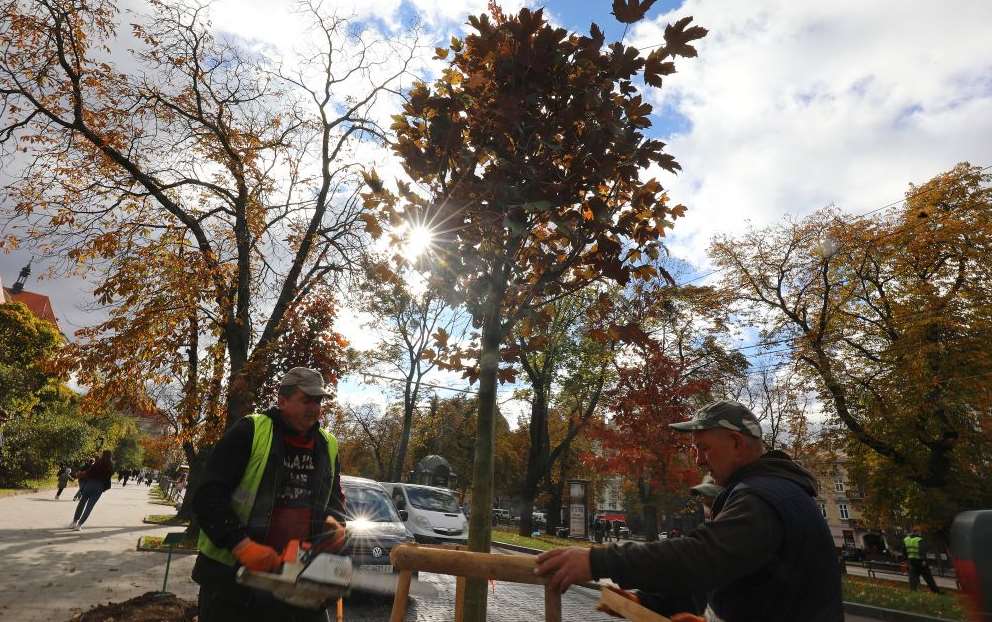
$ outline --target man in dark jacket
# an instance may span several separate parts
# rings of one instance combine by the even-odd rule
[[[713,520],[684,537],[643,544],[635,543],[588,549],[572,548],[552,550],[538,557],[537,573],[551,577],[550,585],[562,591],[574,583],[608,577],[623,587],[665,593],[707,591],[706,619],[733,622],[760,620],[764,622],[786,621],[841,622],[843,618],[840,578],[832,537],[815,501],[816,479],[781,451],[764,452],[761,429],[753,413],[737,402],[722,400],[702,407],[690,421],[671,425],[675,429],[692,432],[697,464],[709,470],[716,484],[725,487],[713,504]]]
[[[279,554],[290,540],[326,536],[319,549],[333,553],[344,545],[344,497],[340,481],[340,467],[335,436],[319,428],[320,403],[327,392],[320,372],[306,368],[293,368],[281,380],[277,405],[262,413],[247,416],[231,427],[215,447],[208,460],[202,484],[197,491],[192,505],[201,529],[198,554],[192,577],[200,585],[199,621],[243,620],[307,622],[327,620],[325,612],[296,608],[274,599],[270,594],[239,585],[234,581],[238,565],[255,571],[274,572],[280,568]]]

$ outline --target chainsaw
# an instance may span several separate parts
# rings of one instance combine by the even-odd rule
[[[315,545],[322,537],[309,541],[291,540],[281,554],[282,564],[278,572],[253,571],[243,567],[239,568],[236,575],[236,583],[271,593],[278,600],[297,607],[317,610],[325,607],[330,603],[355,591],[387,595],[395,595],[398,579],[396,575],[368,571],[354,565],[349,557],[316,551]],[[432,585],[411,579],[410,595],[430,598],[437,597],[437,590]]]

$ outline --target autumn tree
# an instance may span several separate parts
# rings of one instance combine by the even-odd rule
[[[765,446],[770,450],[785,450],[794,458],[802,456],[809,445],[817,440],[817,431],[812,423],[814,389],[806,377],[793,374],[786,368],[768,363],[766,366],[746,375],[743,382],[730,394],[733,398],[747,406],[756,416],[763,429]]]
[[[777,339],[791,347],[796,370],[818,380],[821,398],[836,424],[843,428],[852,443],[847,452],[886,483],[878,488],[888,508],[913,507],[918,519],[943,530],[957,511],[974,506],[989,490],[985,467],[990,459],[988,377],[992,372],[989,336],[992,332],[989,249],[992,242],[992,177],[982,169],[963,163],[920,186],[910,186],[904,204],[894,211],[851,220],[829,210],[819,211],[804,219],[750,232],[739,238],[716,238],[710,250],[715,263],[724,271],[723,288],[737,296],[768,339]]]
[[[464,336],[466,323],[459,312],[448,305],[445,300],[432,291],[413,293],[408,284],[399,279],[380,280],[376,269],[369,267],[363,286],[355,297],[358,305],[373,316],[367,328],[373,331],[381,338],[376,347],[365,353],[360,364],[367,370],[379,370],[381,374],[398,379],[390,388],[402,397],[402,427],[399,444],[389,456],[386,472],[388,481],[401,481],[405,472],[409,446],[415,414],[423,399],[424,377],[437,367],[437,350],[447,350],[449,340],[454,344]]]
[[[397,450],[402,427],[402,416],[398,410],[394,408],[383,410],[375,404],[367,403],[355,405],[344,405],[340,407],[335,420],[334,430],[339,439],[342,471],[381,481],[400,481],[389,478],[392,457]]]
[[[607,394],[608,417],[593,429],[592,437],[600,443],[599,451],[586,456],[587,463],[606,472],[617,474],[634,483],[643,512],[644,534],[649,541],[657,540],[657,498],[661,492],[683,490],[698,481],[698,473],[688,453],[690,442],[688,436],[672,429],[668,425],[688,418],[708,393],[709,381],[687,375],[685,366],[667,356],[662,349],[653,344],[647,344],[637,352],[636,359],[618,369],[618,385]]]
[[[572,442],[593,417],[613,365],[613,350],[620,337],[611,340],[602,328],[609,325],[591,318],[590,308],[597,302],[598,293],[593,287],[549,303],[550,319],[544,324],[521,323],[513,334],[515,345],[505,348],[505,353],[512,353],[522,369],[527,388],[517,393],[530,403],[530,414],[526,427],[529,437],[526,472],[521,486],[520,535],[529,536],[534,530],[532,519],[535,499],[542,488],[549,493],[559,493],[561,487],[554,483],[552,475],[558,461],[570,455]],[[553,423],[562,429],[553,443],[551,431]],[[604,334],[603,339],[595,339],[589,335],[592,330]]]
[[[318,43],[295,59],[272,58],[214,34],[206,18],[206,8],[195,4],[150,1],[150,12],[130,26],[137,42],[125,60],[109,54],[121,41],[117,8],[108,0],[79,4],[39,0],[5,3],[0,35],[0,96],[4,112],[0,140],[13,181],[5,190],[12,199],[9,213],[24,229],[4,242],[10,244],[26,239],[68,259],[69,267],[114,277],[112,261],[152,251],[165,235],[189,251],[188,264],[195,267],[203,318],[189,314],[178,326],[199,322],[197,329],[224,349],[212,362],[224,370],[226,424],[231,424],[250,410],[268,371],[264,354],[280,337],[287,313],[317,285],[354,269],[365,244],[356,151],[386,136],[376,120],[377,106],[411,62],[415,48],[398,41],[373,40],[373,30],[358,31],[310,3],[299,7],[310,19]],[[99,296],[108,304],[128,297],[139,284],[108,279]]]
[[[660,237],[685,208],[670,205],[658,180],[640,180],[640,170],[652,164],[673,172],[678,169],[673,157],[663,152],[663,142],[644,136],[652,109],[643,99],[633,81],[643,72],[646,82],[660,87],[662,75],[675,71],[667,57],[696,55],[689,42],[707,33],[684,19],[666,29],[666,43],[644,58],[637,49],[616,42],[604,50],[604,34],[593,24],[590,36],[571,34],[546,22],[543,11],[524,10],[510,17],[499,11],[469,18],[470,34],[436,53],[449,64],[434,85],[416,84],[392,127],[397,136],[395,149],[418,190],[401,182],[397,193],[387,190],[377,176],[369,175],[366,205],[394,227],[411,220],[434,227],[436,257],[430,272],[431,284],[456,304],[464,303],[481,333],[478,359],[479,391],[478,439],[473,470],[473,501],[469,542],[471,551],[489,551],[496,385],[502,350],[517,322],[546,322],[542,307],[551,299],[580,289],[601,276],[620,283],[653,275],[642,258],[659,252]],[[486,614],[485,582],[472,580],[466,592],[465,619],[482,620]]]

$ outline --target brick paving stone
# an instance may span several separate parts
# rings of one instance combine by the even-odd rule
[[[488,610],[488,618],[496,622],[538,622],[544,619],[544,592],[541,586],[497,582],[490,586]],[[453,619],[454,607],[454,577],[425,573],[420,573],[420,580],[434,585],[438,591],[438,598],[429,600],[416,598],[411,599],[405,621],[410,622],[449,622]],[[616,622],[616,618],[595,611],[595,605],[598,600],[598,592],[573,587],[562,598],[562,617],[564,621]],[[346,600],[345,622],[368,622],[387,620],[391,609],[391,601],[385,598],[369,597]]]

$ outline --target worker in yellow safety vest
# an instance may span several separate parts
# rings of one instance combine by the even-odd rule
[[[917,529],[915,529],[905,536],[903,542],[908,563],[908,572],[910,588],[913,592],[918,589],[921,575],[926,582],[929,589],[935,593],[940,593],[928,566],[922,537]]]

